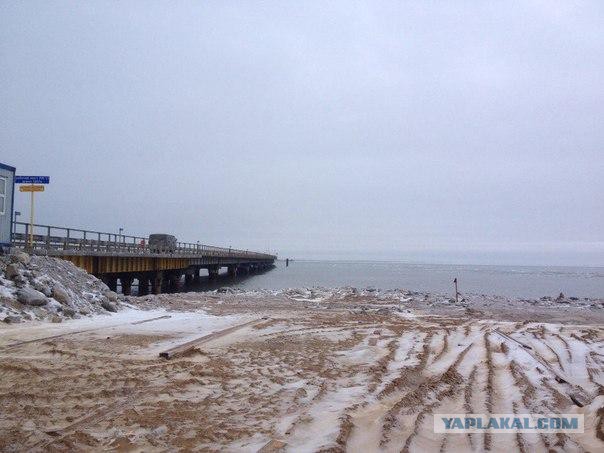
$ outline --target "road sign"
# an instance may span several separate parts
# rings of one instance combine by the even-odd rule
[[[43,192],[45,187],[41,184],[49,184],[50,180],[50,176],[15,176],[14,182],[17,184],[27,184],[27,186],[20,186],[20,192],[30,192],[30,229],[29,248],[33,251],[33,241],[34,219],[34,196],[35,192]]]
[[[15,183],[18,184],[49,184],[49,180],[50,180],[49,176],[15,176]]]
[[[24,185],[20,186],[20,192],[43,192],[45,188],[44,187],[43,185],[35,185],[31,184],[33,185]]]

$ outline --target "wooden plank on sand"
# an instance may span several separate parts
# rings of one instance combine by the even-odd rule
[[[163,315],[165,316],[161,316],[154,318],[149,319],[133,322],[132,321],[131,325],[137,325],[153,321],[163,319],[167,319],[171,318],[171,315]]]
[[[171,359],[186,354],[199,345],[224,336],[246,327],[257,324],[269,318],[265,318],[257,319],[238,325],[219,331],[209,334],[174,347],[160,353],[159,356],[166,359]]]
[[[566,392],[575,405],[582,407],[590,403],[593,398],[588,396],[588,392],[579,385],[571,383],[569,378],[560,372],[556,370],[542,358],[531,352],[533,348],[511,337],[495,328],[494,332],[507,340],[514,342],[522,347],[525,353],[531,357],[536,362],[540,364],[554,375],[556,381],[561,384],[567,384],[570,388],[570,392]]]

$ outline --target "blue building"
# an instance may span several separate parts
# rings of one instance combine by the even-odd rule
[[[0,163],[0,249],[10,248],[11,242],[11,237],[13,217],[14,195],[15,168],[6,164]]]

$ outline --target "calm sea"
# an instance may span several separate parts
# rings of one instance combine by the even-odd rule
[[[466,292],[514,297],[538,298],[544,296],[557,296],[561,291],[567,296],[604,298],[604,267],[552,267],[518,266],[462,265],[412,264],[396,262],[328,261],[294,261],[286,268],[284,262],[279,261],[274,269],[264,273],[243,277],[230,278],[224,273],[214,282],[210,282],[205,277],[200,284],[189,290],[205,291],[225,286],[247,289],[280,289],[319,286],[328,287],[353,286],[358,288],[373,287],[383,289],[406,289],[425,292],[433,292],[447,294],[453,291],[453,279],[458,278],[460,292]]]

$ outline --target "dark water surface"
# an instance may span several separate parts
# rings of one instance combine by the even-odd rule
[[[372,287],[383,289],[406,289],[425,292],[433,292],[447,294],[453,291],[453,278],[458,277],[460,292],[466,292],[513,297],[537,298],[543,296],[557,296],[561,291],[567,296],[604,298],[604,267],[557,267],[414,264],[395,262],[326,261],[294,261],[286,268],[284,262],[279,261],[274,269],[261,274],[232,278],[223,274],[214,282],[209,282],[207,278],[202,278],[202,282],[194,287],[182,290],[204,291],[226,286],[247,289],[280,289],[318,286],[329,287],[352,286],[359,288]]]

